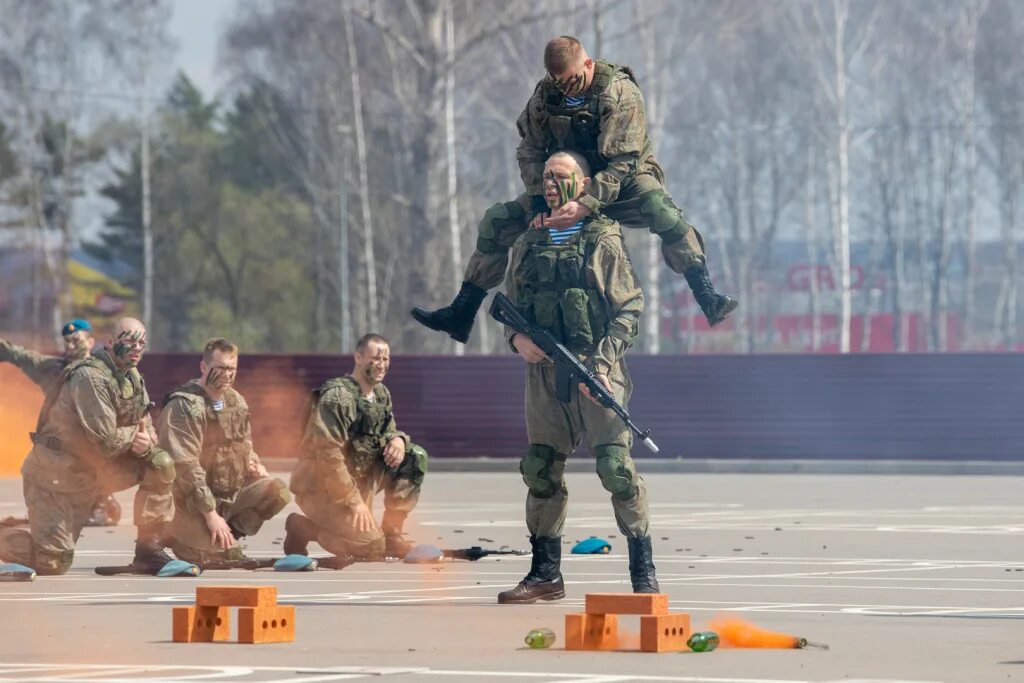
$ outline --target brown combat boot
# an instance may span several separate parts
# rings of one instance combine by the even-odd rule
[[[155,523],[149,525],[139,526],[134,557],[131,564],[138,571],[155,575],[162,567],[174,559],[165,552],[165,540],[163,536],[163,523]]]
[[[403,558],[415,545],[404,538],[403,527],[408,513],[385,510],[381,525],[385,538],[385,556]]]
[[[286,535],[283,545],[283,550],[286,555],[296,554],[301,555],[308,555],[308,544],[316,540],[319,534],[319,527],[310,519],[299,513],[292,513],[287,517],[285,525]]]
[[[539,600],[550,601],[565,598],[563,577],[560,572],[561,544],[561,537],[530,537],[533,553],[530,571],[516,587],[498,594],[498,604],[524,604],[533,603]]]

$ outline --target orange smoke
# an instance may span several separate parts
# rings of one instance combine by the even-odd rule
[[[31,448],[31,443],[28,437],[29,432],[34,431],[39,410],[43,400],[42,391],[14,366],[4,363],[0,365],[0,423],[0,477],[18,476],[22,462]]]
[[[791,635],[762,629],[744,620],[737,618],[719,616],[711,620],[709,624],[710,629],[718,633],[723,646],[742,648],[790,649],[802,647],[802,639]]]

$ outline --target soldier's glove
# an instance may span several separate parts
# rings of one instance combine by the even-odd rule
[[[544,195],[531,195],[531,208],[534,217],[540,214],[546,214],[551,210],[546,201]]]

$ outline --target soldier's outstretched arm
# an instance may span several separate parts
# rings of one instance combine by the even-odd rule
[[[623,182],[636,168],[648,140],[645,111],[642,96],[639,89],[631,80],[622,79],[612,84],[601,94],[600,111],[600,133],[598,139],[598,152],[607,162],[606,168],[594,174],[591,186],[579,202],[594,214],[599,213],[603,207],[617,200]]]
[[[598,341],[595,351],[588,360],[587,365],[597,374],[608,374],[612,366],[620,360],[639,332],[639,322],[644,306],[644,297],[621,235],[612,233],[601,239],[594,251],[591,266],[596,287],[608,305],[609,320],[606,335]]]
[[[158,432],[160,447],[170,455],[175,464],[176,475],[174,485],[197,512],[206,513],[216,508],[216,500],[207,483],[206,472],[200,464],[204,424],[203,410],[201,405],[197,405],[182,397],[174,397],[167,403],[160,415]]]
[[[89,440],[101,446],[104,456],[117,457],[128,452],[135,438],[139,425],[117,427],[117,414],[114,405],[114,399],[106,382],[91,368],[82,368],[72,374],[67,384],[78,420]]]
[[[35,383],[46,390],[57,377],[63,368],[63,364],[60,358],[53,356],[47,356],[34,351],[11,343],[5,340],[0,340],[0,362],[6,361],[16,366]]]
[[[312,450],[317,463],[317,471],[324,479],[325,487],[335,502],[351,507],[355,507],[363,502],[356,483],[348,469],[345,458],[348,428],[352,425],[356,415],[355,401],[345,390],[333,389],[321,395],[307,425],[303,446]]]

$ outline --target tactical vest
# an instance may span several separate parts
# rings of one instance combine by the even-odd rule
[[[101,352],[66,366],[57,380],[47,393],[38,418],[36,432],[41,433],[62,388],[76,371],[86,367],[94,368],[100,371],[115,397],[116,427],[134,426],[143,418],[149,408],[142,376],[136,369],[132,369],[125,375],[126,383],[119,382],[116,376],[116,370],[107,360],[107,356]]]
[[[347,375],[329,380],[313,392],[317,400],[326,391],[339,387],[350,394],[356,402],[356,415],[346,434],[349,447],[346,451],[346,463],[353,476],[360,477],[366,473],[372,463],[381,456],[386,443],[386,430],[392,419],[392,413],[388,406],[387,393],[383,385],[377,385],[374,389],[374,401],[369,401],[365,398],[359,385],[354,377]]]
[[[163,406],[176,398],[194,403],[196,396],[202,401],[204,426],[201,449],[199,456],[200,464],[206,473],[207,484],[215,498],[231,500],[241,490],[247,478],[251,428],[249,412],[240,395],[231,388],[224,393],[224,408],[218,412],[213,409],[212,400],[197,382],[192,381],[176,389],[165,397]]]
[[[617,230],[616,223],[598,217],[585,223],[579,234],[560,245],[552,244],[548,230],[529,230],[523,238],[530,244],[519,267],[522,282],[518,298],[518,306],[526,317],[546,329],[570,350],[576,353],[589,355],[596,343],[605,336],[609,322],[603,297],[587,282],[585,270],[601,237]]]
[[[623,73],[636,84],[636,78],[630,68],[598,60],[595,64],[592,84],[583,103],[576,106],[568,106],[565,97],[550,78],[543,79],[541,87],[541,96],[547,115],[547,126],[554,146],[546,150],[549,155],[560,150],[571,150],[582,154],[590,164],[593,172],[601,171],[608,165],[598,152],[598,139],[600,132],[600,95],[616,78],[618,73]]]

